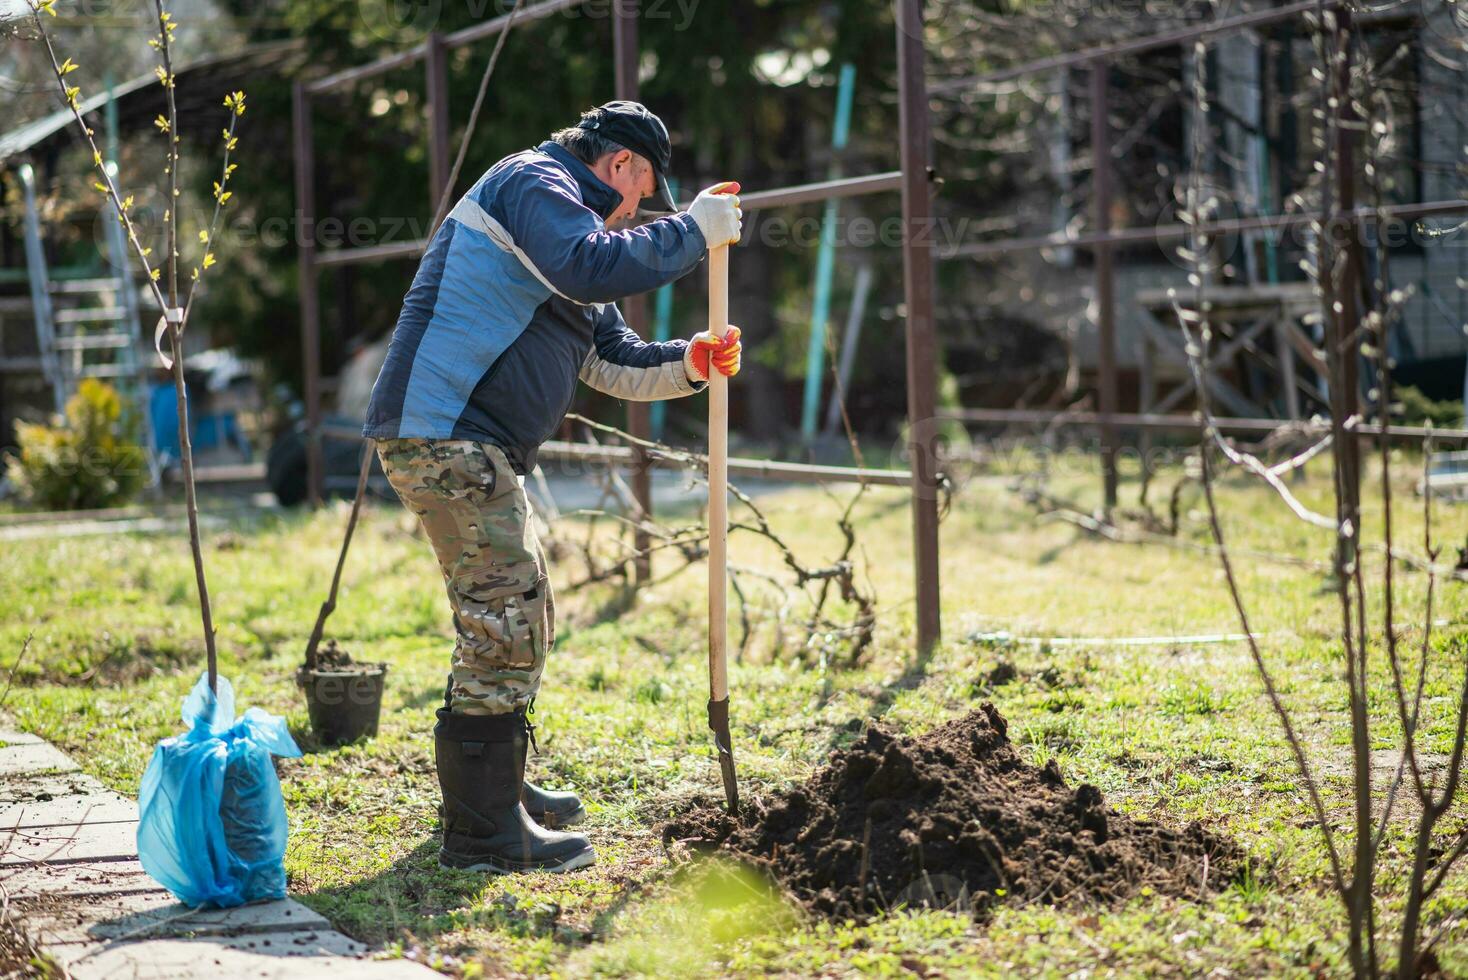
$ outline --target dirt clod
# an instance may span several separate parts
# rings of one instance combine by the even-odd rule
[[[321,670],[337,670],[358,666],[346,649],[340,647],[334,638],[328,640],[317,649],[315,668]],[[361,665],[368,667],[376,665]]]
[[[1000,660],[988,673],[986,679],[988,685],[992,687],[998,687],[1012,682],[1018,678],[1018,672],[1014,664],[1007,660]]]
[[[664,840],[741,857],[764,869],[813,912],[834,917],[864,916],[899,904],[966,908],[979,918],[997,901],[1109,903],[1126,899],[1145,887],[1162,894],[1195,897],[1228,883],[1238,862],[1238,849],[1194,823],[1178,831],[1135,819],[1111,809],[1095,786],[1069,787],[1052,759],[1040,768],[1022,760],[1007,737],[1006,721],[991,703],[917,738],[903,738],[873,724],[853,747],[833,753],[830,763],[806,783],[749,806],[737,827],[715,802],[703,803],[663,827]]]

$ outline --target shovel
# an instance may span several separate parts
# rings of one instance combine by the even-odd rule
[[[729,815],[738,819],[738,793],[729,726],[729,699],[727,669],[727,486],[728,380],[719,370],[709,370],[708,552],[709,558],[709,648],[710,698],[708,705],[709,726],[714,735]],[[709,332],[721,338],[728,330],[728,267],[729,247],[725,245],[709,249]]]

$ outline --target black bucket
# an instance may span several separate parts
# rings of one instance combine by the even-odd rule
[[[387,669],[387,664],[364,664],[343,668],[310,670],[303,667],[297,671],[296,681],[305,694],[312,730],[323,745],[335,746],[350,743],[362,738],[376,736]]]

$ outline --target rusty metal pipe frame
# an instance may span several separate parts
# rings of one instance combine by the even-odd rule
[[[355,83],[422,60],[428,56],[432,38],[398,53],[327,75],[306,84],[306,95],[319,95],[347,87]],[[517,24],[543,18],[575,8],[587,0],[546,0],[541,3],[525,7],[516,15],[506,14],[441,37],[441,44],[445,50],[451,50],[498,34],[509,25],[513,16]]]
[[[1144,228],[1127,228],[1076,235],[1057,233],[1041,236],[1002,239],[952,247],[938,252],[939,259],[982,258],[1016,252],[1063,247],[1096,247],[1102,245],[1125,246],[1183,239],[1194,232],[1211,236],[1236,234],[1251,231],[1273,231],[1304,226],[1321,221],[1319,213],[1298,213],[1283,215],[1268,215],[1209,222],[1194,228],[1178,222]],[[1378,220],[1407,220],[1468,214],[1468,200],[1448,200],[1406,205],[1391,205],[1380,208],[1357,208],[1342,217],[1345,222],[1361,225]]]
[[[935,416],[936,400],[933,251],[921,229],[931,221],[931,174],[921,0],[898,0],[897,34],[902,171],[775,189],[743,196],[745,208],[789,206],[853,195],[901,190],[905,233],[903,248],[906,287],[909,421],[912,432],[921,434]],[[731,460],[731,471],[789,479],[865,479],[869,482],[910,486],[912,493],[918,647],[930,651],[939,640],[937,501],[938,475],[935,460],[923,458],[923,438],[913,437],[914,473]],[[434,36],[402,53],[296,85],[293,96],[298,215],[304,228],[314,225],[314,163],[311,144],[311,98],[419,61],[428,60],[429,90],[446,93],[442,64],[444,51],[497,34],[510,25],[511,14],[444,36]],[[308,427],[308,477],[313,501],[319,500],[323,471],[321,452],[318,269],[421,255],[427,243],[416,241],[337,251],[318,256],[313,230],[304,236],[300,254],[302,328]],[[636,0],[616,0],[614,37],[619,97],[636,97]],[[548,0],[518,12],[521,20],[539,19],[577,6],[582,0]],[[447,116],[442,98],[430,110],[430,119],[443,130]],[[430,136],[442,160],[442,132]],[[645,473],[646,461],[639,461],[638,470]]]
[[[1095,427],[1104,423],[1100,412],[1047,411],[1023,409],[979,409],[944,410],[939,417],[967,423],[984,424]],[[1214,421],[1221,432],[1267,435],[1283,429],[1294,428],[1306,433],[1323,435],[1331,428],[1326,421],[1231,417],[1215,417]],[[1141,430],[1195,432],[1199,429],[1197,419],[1188,414],[1114,413],[1111,418],[1116,427]],[[1468,429],[1446,428],[1442,429],[1403,425],[1388,425],[1385,433],[1389,438],[1405,442],[1425,440],[1429,435],[1436,441],[1468,440]],[[1382,434],[1382,427],[1377,423],[1362,422],[1351,430],[1359,437],[1374,437]]]
[[[806,484],[847,483],[864,483],[874,486],[909,488],[912,478],[907,470],[805,464],[749,458],[729,457],[728,470],[731,475]],[[597,446],[552,440],[542,445],[539,455],[543,458],[560,461],[593,463],[624,466],[635,465],[633,447],[619,446]],[[651,466],[672,469],[686,469],[687,465],[679,460],[654,455],[649,460]]]
[[[613,17],[614,88],[617,99],[632,101],[639,100],[639,71],[638,0],[614,0]],[[653,512],[650,466],[645,450],[634,446],[634,460],[630,474],[632,495],[643,517],[651,519]],[[634,582],[644,585],[652,579],[651,534],[639,523],[634,529],[634,546],[638,554],[634,562]],[[627,430],[636,440],[646,441],[652,436],[648,403],[640,401],[627,401],[625,414]],[[624,297],[620,305],[626,324],[640,337],[647,337],[647,307],[645,295]]]
[[[1103,499],[1107,513],[1116,506],[1118,498],[1118,473],[1116,463],[1120,445],[1118,432],[1112,421],[1117,405],[1115,287],[1112,245],[1104,242],[1095,249],[1094,284],[1098,331],[1099,405],[1101,412],[1100,430],[1102,447]],[[1090,67],[1091,119],[1091,142],[1093,158],[1093,222],[1102,235],[1109,230],[1111,201],[1112,161],[1108,102],[1110,61],[1097,59]]]
[[[908,443],[911,471],[911,499],[916,607],[916,638],[919,657],[930,656],[941,639],[938,523],[939,438],[935,422],[938,354],[934,316],[935,277],[933,248],[927,231],[931,223],[933,190],[922,0],[896,0],[896,30],[904,286]]]
[[[978,75],[944,81],[928,86],[929,96],[949,95],[986,85],[1009,81],[1028,75],[1049,72],[1064,68],[1089,65],[1099,60],[1113,61],[1119,58],[1181,43],[1269,25],[1321,10],[1332,10],[1339,6],[1339,0],[1300,0],[1294,3],[1224,19],[1208,24],[1175,29],[1126,41],[1069,52]]]
[[[907,470],[797,463],[753,458],[730,457],[727,470],[734,475],[804,484],[859,483],[889,487],[910,487],[911,475]],[[627,467],[635,465],[636,455],[633,447],[618,445],[597,445],[550,439],[542,445],[538,453],[539,459]],[[322,436],[344,440],[361,440],[365,437],[355,428],[326,424],[321,427]],[[690,468],[685,461],[650,453],[648,462],[651,467],[678,470]],[[701,454],[693,454],[696,460],[702,460]]]

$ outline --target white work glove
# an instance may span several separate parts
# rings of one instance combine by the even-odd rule
[[[740,239],[742,213],[737,195],[741,185],[733,181],[726,181],[706,188],[699,193],[687,211],[702,233],[709,248],[737,243]]]

